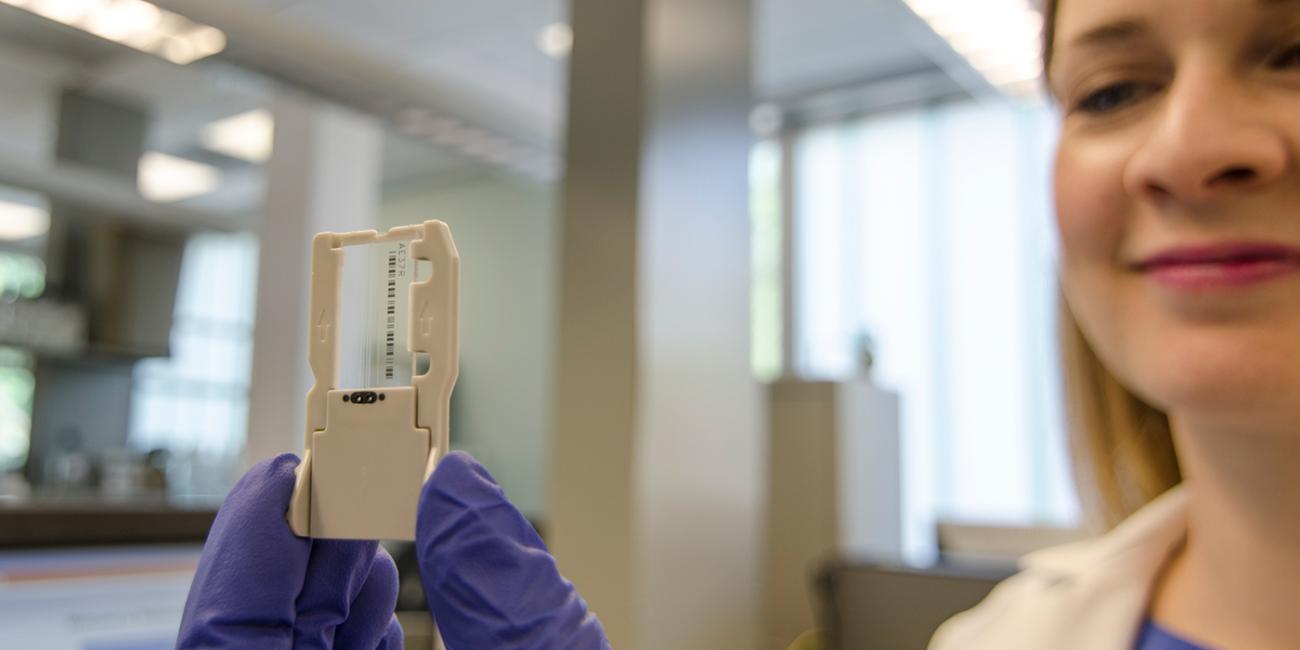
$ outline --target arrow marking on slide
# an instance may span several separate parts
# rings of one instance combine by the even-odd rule
[[[327,311],[322,310],[318,319],[316,327],[320,342],[323,343],[327,342],[331,325],[329,321]]]

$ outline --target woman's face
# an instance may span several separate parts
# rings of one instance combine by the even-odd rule
[[[1050,83],[1064,113],[1054,178],[1065,293],[1077,320],[1106,366],[1139,395],[1166,411],[1204,417],[1235,426],[1274,428],[1300,420],[1300,0],[1062,0],[1058,11]]]

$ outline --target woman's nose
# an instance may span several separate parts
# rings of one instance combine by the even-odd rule
[[[1190,80],[1180,84],[1176,81],[1164,98],[1150,132],[1126,167],[1124,182],[1131,195],[1161,202],[1174,202],[1193,206],[1210,204],[1229,195],[1267,186],[1282,176],[1293,162],[1287,139],[1275,120],[1253,104],[1258,101],[1244,90],[1228,90],[1224,83]]]

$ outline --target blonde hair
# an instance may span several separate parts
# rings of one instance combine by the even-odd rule
[[[1059,310],[1060,338],[1067,423],[1076,488],[1090,524],[1103,529],[1109,529],[1153,499],[1182,481],[1167,415],[1131,392],[1103,364],[1083,334],[1062,293]]]
[[[1168,416],[1130,391],[1105,367],[1080,329],[1062,291],[1059,300],[1059,333],[1066,415],[1075,485],[1090,525],[1103,529],[1111,528],[1156,497],[1181,482],[1181,472],[1175,452]],[[1045,80],[1054,48],[1056,18],[1060,0],[1044,0],[1043,61]]]

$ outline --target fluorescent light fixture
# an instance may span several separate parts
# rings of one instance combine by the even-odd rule
[[[987,67],[983,71],[984,75],[992,82],[1000,87],[1007,87],[1037,81],[1041,74],[1041,65],[1036,61],[1020,61],[1004,65]]]
[[[139,0],[120,0],[110,6],[92,14],[85,20],[85,30],[109,40],[120,41],[138,34],[145,33],[155,29],[161,21],[162,13],[155,5]]]
[[[147,152],[140,158],[138,185],[139,190],[144,197],[155,202],[173,202],[209,193],[220,184],[220,172],[212,166],[158,152]]]
[[[227,42],[225,33],[214,27],[199,24],[186,35],[194,49],[200,56],[204,57],[219,53],[225,49]]]
[[[273,144],[274,120],[269,110],[257,109],[215,121],[203,127],[200,136],[201,145],[210,150],[253,163],[261,163],[269,159]]]
[[[985,0],[981,2],[966,0],[906,0],[909,7],[992,84],[1008,95],[1029,97],[1040,93],[1037,82],[1041,74],[1040,43],[1043,26],[1043,15],[1026,0]]]
[[[54,21],[79,29],[111,41],[165,58],[177,64],[187,64],[222,51],[226,45],[226,35],[216,28],[196,22],[143,0],[0,0],[1,3],[21,8]]]
[[[49,214],[47,210],[37,207],[0,200],[0,241],[18,241],[40,236],[47,234],[49,227]]]
[[[55,21],[67,24],[78,21],[91,14],[103,9],[108,3],[104,0],[35,0],[29,3],[29,9],[35,13]]]
[[[571,51],[573,43],[573,33],[571,27],[567,23],[557,22],[545,26],[539,31],[537,41],[538,48],[549,57],[557,59],[562,59],[568,56]]]

